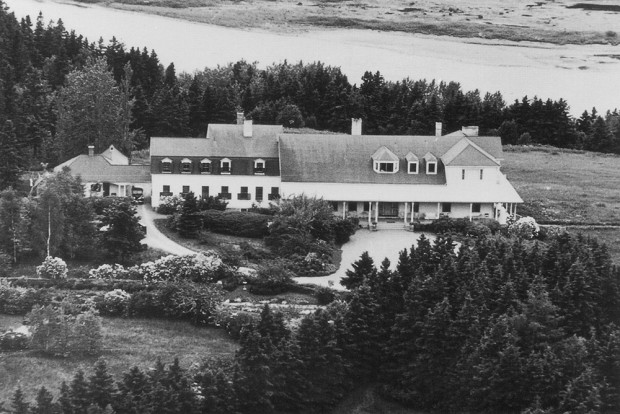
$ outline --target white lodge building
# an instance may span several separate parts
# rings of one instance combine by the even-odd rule
[[[462,131],[442,136],[440,123],[435,136],[409,136],[361,135],[361,120],[353,120],[353,134],[302,134],[284,133],[282,126],[258,125],[238,117],[238,125],[209,125],[206,138],[151,138],[152,203],[155,208],[159,203],[158,196],[194,192],[198,197],[219,196],[229,201],[229,208],[245,209],[255,205],[267,205],[269,200],[301,194],[320,197],[331,202],[337,215],[360,217],[361,224],[377,222],[380,227],[387,222],[407,224],[417,219],[436,219],[443,215],[455,218],[505,218],[507,214],[516,214],[516,204],[524,202],[500,170],[502,149],[500,137],[479,137],[477,127],[464,127]]]

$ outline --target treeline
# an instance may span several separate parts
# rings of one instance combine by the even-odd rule
[[[46,24],[41,14],[34,23],[28,17],[19,21],[0,1],[0,188],[15,184],[17,171],[39,167],[41,162],[54,165],[74,155],[66,148],[85,151],[64,133],[72,130],[99,131],[93,139],[99,150],[112,142],[120,143],[124,150],[147,148],[150,136],[204,136],[208,123],[230,123],[235,121],[235,112],[242,111],[259,123],[280,123],[288,127],[308,127],[343,132],[349,132],[351,117],[364,118],[364,134],[434,134],[436,121],[443,122],[445,132],[452,132],[466,125],[478,125],[482,134],[500,134],[505,144],[533,143],[620,153],[620,114],[616,111],[601,115],[594,109],[577,120],[570,117],[568,102],[526,98],[508,105],[499,92],[482,95],[477,91],[463,91],[458,83],[407,79],[397,82],[386,81],[380,73],[366,72],[358,84],[352,84],[339,68],[319,63],[278,63],[263,69],[244,61],[177,76],[173,62],[164,68],[154,51],[126,47],[113,38],[107,45],[101,40],[92,42],[72,31],[68,32],[61,21]],[[99,102],[118,111],[109,119],[90,119],[103,124],[62,124],[63,117],[84,119],[97,116],[78,113],[86,106],[67,97],[80,79],[80,73],[88,62],[103,57],[117,86],[108,85],[105,77],[99,77],[99,93],[104,94],[115,88],[115,93]]]
[[[463,243],[457,253],[450,238],[431,241],[421,236],[417,247],[402,251],[395,270],[390,270],[387,260],[377,269],[366,253],[348,271],[347,283],[353,290],[344,298],[300,320],[289,321],[266,305],[259,320],[240,329],[240,347],[233,361],[215,360],[184,373],[175,362],[167,371],[161,364],[147,374],[133,367],[115,386],[107,374],[106,387],[85,386],[82,372],[77,374],[70,386],[62,385],[58,401],[63,413],[80,412],[91,404],[118,413],[152,412],[213,413],[328,412],[353,388],[372,383],[383,396],[427,412],[532,413],[616,413],[620,408],[620,269],[612,266],[606,247],[591,239],[565,234],[551,237],[546,245],[514,238],[486,237]]]

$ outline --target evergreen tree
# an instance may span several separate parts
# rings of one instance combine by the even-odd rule
[[[185,195],[181,210],[181,211],[177,228],[181,237],[188,238],[196,238],[202,227],[202,221],[200,216],[198,213],[198,202],[193,192],[190,192]]]
[[[12,397],[11,403],[12,407],[12,413],[19,414],[29,414],[30,410],[29,409],[29,405],[25,398],[24,394],[20,386],[18,386],[14,393]]]
[[[69,397],[70,399],[71,409],[74,414],[82,414],[87,412],[88,408],[91,404],[91,401],[89,393],[89,385],[85,378],[83,370],[78,370],[71,381]]]
[[[33,406],[31,410],[31,414],[54,414],[56,406],[53,403],[53,396],[45,387],[41,387],[38,392],[35,402],[35,406]]]
[[[111,375],[108,373],[106,361],[100,357],[94,365],[94,370],[93,375],[90,376],[88,383],[88,391],[91,403],[95,404],[103,409],[108,405],[113,403],[115,395],[114,381]]]
[[[126,263],[134,254],[143,250],[144,248],[140,242],[145,236],[145,231],[143,227],[139,222],[139,217],[136,216],[136,208],[129,201],[121,199],[115,199],[104,211],[101,220],[103,226],[107,226],[107,229],[102,233],[101,240],[102,246],[109,257],[119,261],[121,263]]]
[[[365,279],[371,279],[375,277],[377,271],[374,265],[374,261],[370,256],[366,250],[360,257],[360,259],[352,264],[353,270],[346,270],[346,276],[341,279],[340,283],[346,288],[352,290],[362,285]]]

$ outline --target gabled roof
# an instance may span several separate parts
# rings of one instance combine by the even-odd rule
[[[405,159],[409,162],[418,162],[419,160],[417,156],[410,151],[405,157]]]
[[[381,147],[377,149],[371,157],[374,161],[379,162],[383,161],[384,162],[398,162],[399,158],[391,151],[386,147],[385,146],[381,146]]]
[[[441,157],[442,162],[447,166],[495,166],[500,165],[498,160],[482,148],[467,138],[463,138]]]
[[[423,158],[427,163],[430,162],[437,162],[437,157],[434,156],[431,152],[427,152],[423,157]]]
[[[61,171],[63,167],[68,166],[74,176],[80,176],[83,182],[101,182],[124,183],[147,183],[151,181],[150,172],[150,165],[113,165],[107,158],[102,155],[87,156],[83,154],[75,157],[55,167],[53,171]]]
[[[102,156],[109,160],[111,164],[116,165],[129,165],[129,161],[128,157],[114,147],[114,145],[110,145],[107,149],[100,154]]]
[[[151,137],[150,156],[188,156],[229,157],[274,158],[278,156],[277,138],[278,134],[283,132],[283,127],[276,125],[252,125],[252,137],[243,138],[243,125],[212,124],[208,126],[207,138]]]
[[[282,182],[367,183],[402,184],[446,184],[445,171],[442,165],[438,165],[437,174],[433,175],[423,173],[417,174],[407,174],[406,155],[410,153],[420,158],[429,152],[440,157],[462,139],[461,137],[409,136],[395,136],[363,135],[359,136],[343,135],[293,134],[280,134],[280,169]],[[371,156],[381,146],[388,148],[400,159],[399,170],[404,173],[388,174],[378,174],[373,171]],[[502,151],[500,137],[471,137],[471,141],[495,157],[501,157]]]

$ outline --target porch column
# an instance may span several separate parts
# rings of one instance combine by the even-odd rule
[[[408,204],[406,201],[404,204],[404,224],[407,225],[408,209]]]
[[[369,203],[368,220],[368,226],[369,230],[371,228],[372,214],[372,202],[367,202]]]
[[[442,204],[438,202],[437,205],[437,214],[436,218],[438,219],[440,215],[440,204]]]
[[[411,202],[411,216],[410,223],[412,223],[414,222],[414,218],[415,202]]]
[[[516,218],[517,212],[517,205],[515,202],[514,207],[514,215]]]
[[[473,207],[473,203],[470,203],[469,206],[469,220],[471,223],[472,219]]]
[[[348,202],[344,201],[342,202],[343,210],[343,217],[341,218],[346,219],[346,215],[347,209],[346,211],[347,203]]]
[[[376,204],[375,217],[375,222],[378,223],[378,217],[379,207],[379,203],[377,200]]]

